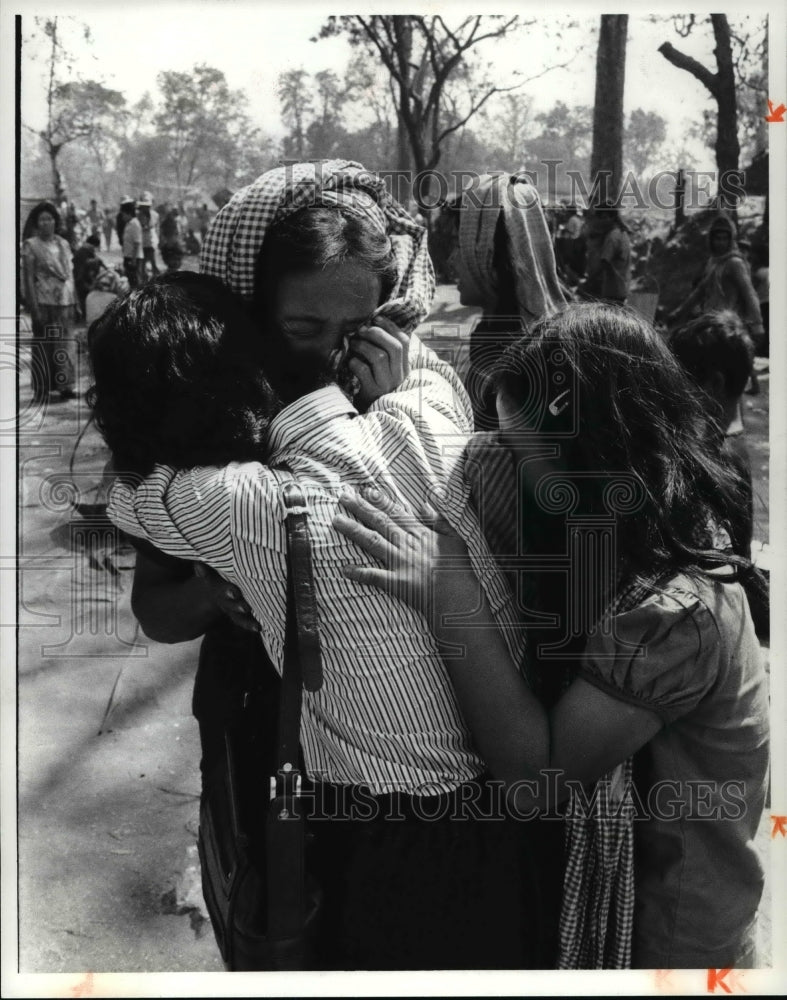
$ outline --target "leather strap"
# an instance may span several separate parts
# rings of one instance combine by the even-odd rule
[[[303,686],[310,691],[317,691],[322,685],[322,673],[318,621],[306,503],[301,488],[295,483],[288,483],[283,490],[283,499],[288,512],[286,521],[288,542],[289,578],[293,584],[294,614],[297,630],[293,640],[299,657]]]
[[[299,801],[301,775],[299,767],[300,725],[303,687],[314,692],[321,687],[323,678],[306,501],[297,483],[288,483],[281,494],[287,511],[286,521],[288,562],[286,623],[283,667],[280,693],[276,766],[277,773],[271,777],[271,792],[267,823],[267,888],[268,934],[273,939],[295,938],[303,929],[307,913],[304,858],[305,824]]]

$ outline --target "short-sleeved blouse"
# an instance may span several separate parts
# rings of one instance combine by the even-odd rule
[[[768,681],[742,586],[704,577],[679,576],[635,609],[616,616],[611,633],[590,638],[580,672],[584,679],[619,699],[648,708],[660,717],[664,726],[635,757],[636,807],[641,818],[635,821],[635,863],[636,897],[633,957],[636,967],[667,968],[740,966],[748,948],[763,887],[763,870],[753,844],[765,802],[768,760]]]
[[[35,236],[23,242],[23,251],[24,265],[33,283],[38,304],[54,306],[70,306],[76,302],[73,275],[72,255],[68,242],[56,234],[48,241]]]

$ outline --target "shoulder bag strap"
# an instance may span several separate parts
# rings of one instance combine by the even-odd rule
[[[299,801],[301,781],[299,765],[300,722],[303,688],[314,692],[322,686],[321,659],[306,502],[300,487],[293,482],[283,488],[283,498],[286,509],[288,571],[286,628],[279,710],[276,774],[270,778],[270,799],[267,824],[268,933],[271,938],[281,940],[295,937],[302,931],[306,916],[306,900],[304,874],[305,823]]]

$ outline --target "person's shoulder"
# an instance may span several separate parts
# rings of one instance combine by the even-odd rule
[[[734,254],[725,262],[725,270],[727,274],[733,276],[738,279],[751,283],[752,279],[750,270],[748,265],[741,255]]]
[[[658,713],[665,722],[671,722],[695,708],[712,689],[721,668],[724,648],[733,648],[733,628],[739,631],[744,610],[738,593],[739,585],[721,582],[703,574],[681,574],[655,585],[641,602],[608,618],[604,628],[594,631],[587,643],[580,672],[585,679],[626,700],[642,703]]]
[[[694,630],[700,651],[710,645],[723,644],[739,632],[746,601],[745,592],[741,583],[732,578],[733,566],[721,565],[711,570],[684,572],[677,574],[662,587],[661,592],[646,602],[657,608],[665,621],[683,621],[686,627],[689,622]]]

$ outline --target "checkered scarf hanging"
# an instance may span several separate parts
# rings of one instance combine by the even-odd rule
[[[579,793],[571,791],[565,818],[564,849],[564,881],[560,912],[558,969],[630,968],[634,905],[634,818],[624,799],[632,778],[631,757],[603,776],[588,792],[589,802],[597,788],[607,791],[600,814],[586,816]],[[517,530],[511,511],[517,509],[518,497],[515,465],[508,450],[500,446],[497,433],[476,434],[467,445],[465,472],[485,535],[494,554],[504,557],[518,551]],[[604,611],[605,619],[637,607],[659,584],[659,580],[639,582],[621,590]],[[532,666],[526,658],[524,672],[532,689],[538,690],[537,678],[532,674]],[[513,592],[517,594],[517,572],[508,573]],[[568,675],[565,686],[573,679]]]
[[[634,821],[632,805],[627,799],[633,781],[631,757],[598,779],[591,792],[603,792],[594,815],[587,816],[577,792],[572,791],[565,816],[565,867],[560,919],[558,969],[621,969],[630,967],[635,897],[634,876]],[[605,619],[637,608],[659,585],[658,579],[631,583],[611,601],[604,614]]]
[[[201,271],[217,277],[243,298],[249,301],[253,296],[255,263],[268,228],[302,208],[309,206],[337,205],[366,220],[371,226],[388,235],[396,260],[397,282],[388,299],[377,311],[377,315],[387,316],[408,334],[424,319],[430,310],[435,284],[434,272],[427,245],[427,234],[390,195],[383,180],[354,161],[330,160],[290,164],[270,170],[236,193],[212,221],[201,251]]]

